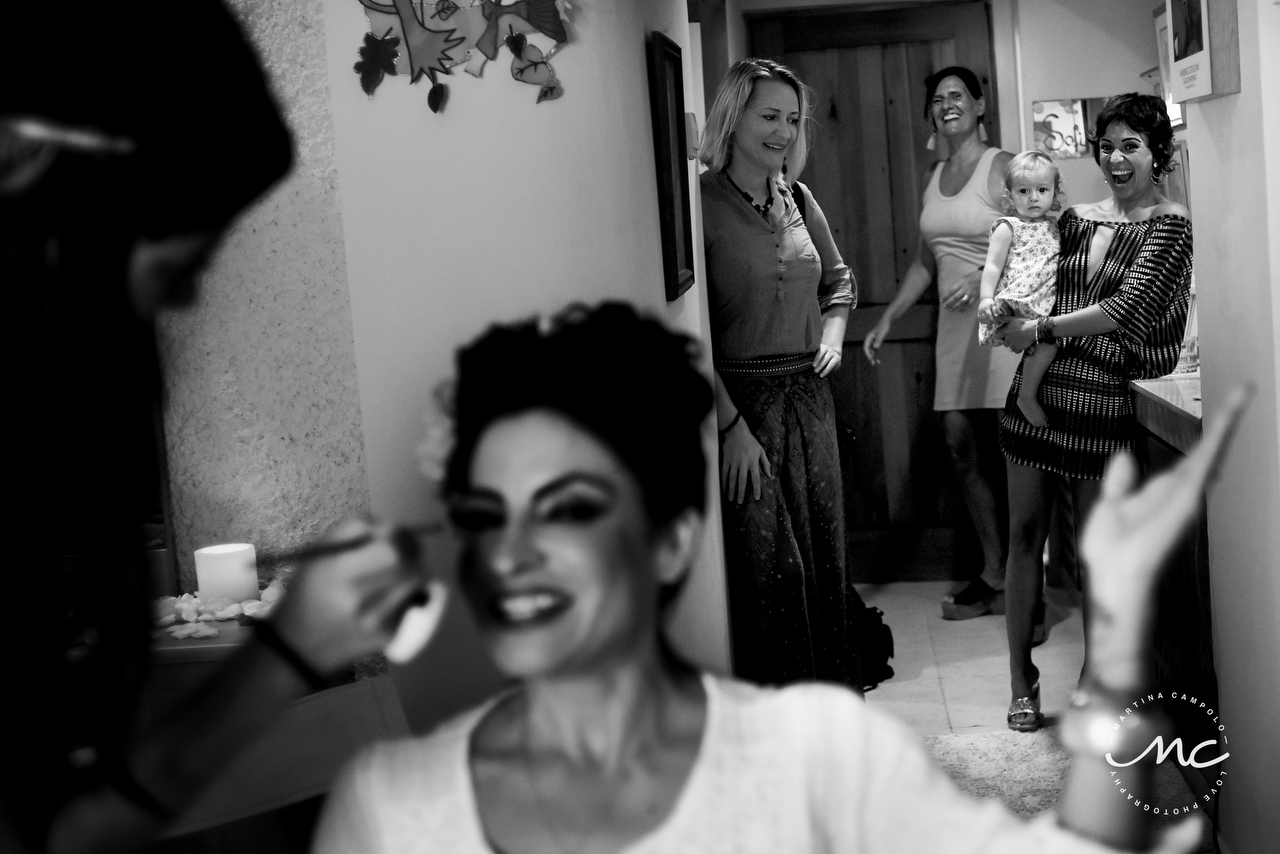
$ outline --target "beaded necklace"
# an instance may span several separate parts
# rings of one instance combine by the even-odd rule
[[[761,214],[766,221],[769,219],[769,212],[774,201],[774,198],[771,191],[771,181],[766,182],[767,199],[763,205],[757,204],[751,194],[745,191],[736,184],[726,170],[724,174],[731,184],[756,211]]]

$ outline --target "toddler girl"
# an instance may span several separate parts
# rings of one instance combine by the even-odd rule
[[[1027,151],[1013,157],[1006,170],[1006,207],[1011,206],[1017,215],[999,218],[992,226],[988,252],[981,283],[981,297],[978,309],[980,344],[994,346],[993,337],[1002,322],[1011,317],[1036,318],[1048,316],[1054,308],[1056,297],[1056,270],[1059,252],[1059,234],[1056,221],[1047,217],[1057,207],[1056,198],[1060,187],[1057,167],[1047,155],[1038,151]],[[1042,343],[1033,348],[1023,362],[1021,387],[1017,404],[1025,418],[1036,427],[1047,426],[1046,416],[1036,398],[1040,383],[1057,350],[1056,344]]]

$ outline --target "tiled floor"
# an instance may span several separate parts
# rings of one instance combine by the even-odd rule
[[[1010,697],[1004,616],[990,616],[959,622],[941,620],[940,597],[961,585],[950,582],[903,582],[880,586],[857,585],[866,604],[880,606],[895,639],[894,677],[866,694],[866,701],[885,710],[909,725],[918,736],[981,733],[1008,733],[1005,718]],[[1046,588],[1049,640],[1032,652],[1041,673],[1042,708],[1051,727],[1060,718],[1079,677],[1084,653],[1081,614],[1071,595],[1060,589]],[[1156,799],[1170,803],[1185,802],[1196,797],[1171,761],[1156,768]],[[1214,851],[1207,822],[1198,852]]]
[[[991,616],[956,622],[942,620],[939,602],[943,595],[959,586],[951,582],[904,582],[885,585],[858,585],[863,600],[882,609],[895,639],[894,677],[867,694],[867,702],[886,710],[909,725],[917,735],[1006,731],[1006,715],[1010,697],[1005,617]],[[1047,587],[1049,634],[1047,642],[1032,653],[1041,674],[1042,711],[1054,719],[1062,713],[1078,680],[1084,652],[1080,612],[1066,592]]]

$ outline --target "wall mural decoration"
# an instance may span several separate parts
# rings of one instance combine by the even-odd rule
[[[432,113],[442,110],[449,90],[438,78],[460,65],[478,79],[488,61],[497,60],[503,46],[511,52],[511,76],[519,82],[539,86],[536,102],[559,98],[564,91],[549,61],[568,41],[566,26],[571,5],[570,0],[516,0],[507,3],[490,0],[395,0],[385,3],[374,0],[360,0],[370,25],[354,67],[362,88],[370,97],[387,76],[406,75],[414,85],[425,76],[431,80],[427,101]],[[533,43],[530,37],[546,37],[551,43],[547,50]]]

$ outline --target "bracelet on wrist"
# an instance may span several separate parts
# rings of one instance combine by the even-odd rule
[[[721,439],[725,438],[730,430],[732,430],[741,419],[741,411],[739,410],[731,420],[727,426],[719,431],[719,434]]]
[[[1038,319],[1036,325],[1036,343],[1046,343],[1051,344],[1055,343],[1054,326],[1054,318],[1051,316],[1046,316]]]
[[[254,627],[258,641],[273,651],[286,663],[315,691],[322,691],[333,686],[333,680],[325,677],[308,664],[296,650],[283,639],[273,625],[267,621],[257,621]]]
[[[1073,693],[1068,709],[1063,716],[1059,735],[1061,743],[1069,752],[1106,760],[1118,768],[1144,754],[1156,737],[1168,734],[1169,719],[1159,708],[1142,702],[1144,692],[1135,687],[1131,692],[1123,693],[1108,689],[1092,680],[1086,680]]]

